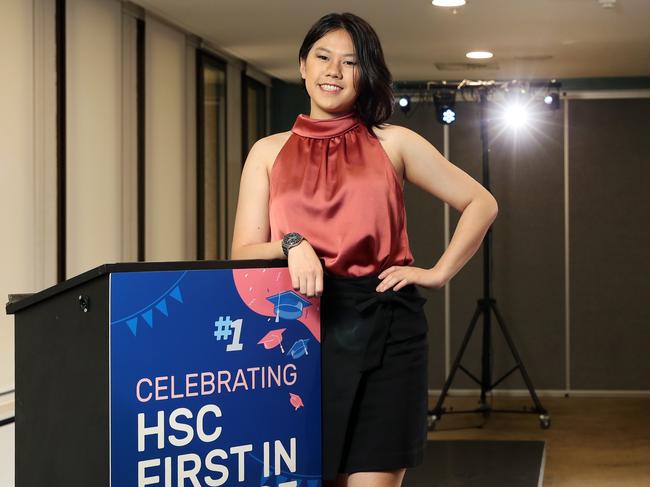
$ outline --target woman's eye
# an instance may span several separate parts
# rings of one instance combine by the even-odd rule
[[[317,58],[322,59],[327,59],[327,57],[323,55],[317,55]],[[353,66],[357,64],[356,62],[348,61],[347,62],[348,64]]]

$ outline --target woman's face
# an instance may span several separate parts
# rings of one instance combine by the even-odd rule
[[[300,72],[311,100],[311,110],[310,117],[323,119],[336,117],[344,114],[352,110],[357,97],[357,92],[355,86],[360,72],[352,39],[348,32],[343,29],[337,29],[328,33],[315,42],[308,54],[306,60],[300,59]]]

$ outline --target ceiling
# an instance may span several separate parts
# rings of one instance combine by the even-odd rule
[[[470,0],[456,11],[431,6],[430,0],[275,0],[271,1],[199,0],[133,0],[139,5],[252,65],[269,75],[290,82],[300,82],[297,53],[304,36],[312,24],[321,16],[333,12],[351,12],[367,20],[379,35],[387,63],[395,81],[535,79],[646,76],[650,75],[650,0],[617,0],[614,9],[603,9],[597,0]],[[495,56],[490,60],[471,61],[464,57],[469,50],[491,50]]]

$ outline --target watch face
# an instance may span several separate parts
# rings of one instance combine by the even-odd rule
[[[299,235],[295,233],[293,233],[288,235],[287,242],[288,245],[294,245],[298,243],[302,240],[302,237]]]
[[[295,232],[292,232],[285,235],[283,239],[283,243],[282,244],[284,253],[288,256],[288,250],[302,241],[303,237],[299,234]]]

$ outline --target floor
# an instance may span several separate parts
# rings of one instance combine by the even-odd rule
[[[429,433],[429,439],[532,440],[546,440],[546,454],[543,481],[543,487],[650,487],[650,398],[541,397],[541,403],[551,416],[551,426],[546,431],[540,427],[538,416],[534,414],[516,414],[494,413],[485,421],[480,414],[446,414],[438,421],[434,431]],[[492,408],[511,409],[522,409],[533,405],[529,397],[493,397]],[[456,410],[477,408],[478,397],[448,397],[442,406],[448,409],[452,407]],[[434,408],[437,398],[430,397],[430,407]]]

